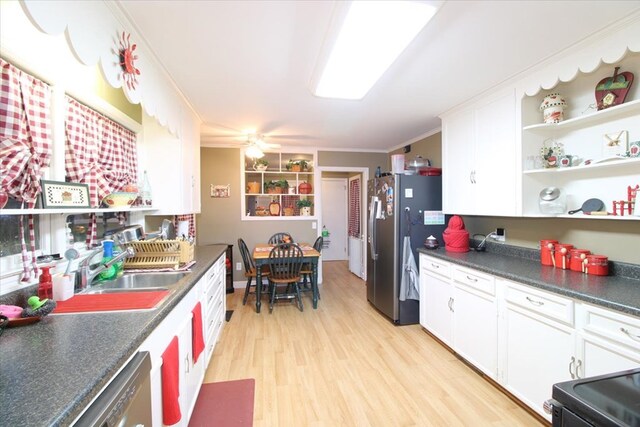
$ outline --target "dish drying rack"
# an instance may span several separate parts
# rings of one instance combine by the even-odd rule
[[[125,259],[124,266],[125,269],[147,269],[170,268],[176,269],[190,262],[194,259],[194,245],[188,241],[184,240],[159,240],[155,241],[139,241],[131,242],[126,245],[135,249],[135,255],[131,258]]]

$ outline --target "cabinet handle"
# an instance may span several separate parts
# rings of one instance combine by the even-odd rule
[[[537,306],[541,306],[544,305],[544,302],[540,301],[534,300],[528,296],[525,298],[532,304]]]
[[[628,330],[622,327],[620,329],[621,333],[622,332],[626,335],[631,339],[635,341],[640,342],[640,336],[636,336],[634,335]]]
[[[470,183],[473,184],[473,180],[472,175],[473,175],[473,171],[470,171],[469,178]]]
[[[575,373],[576,379],[578,379],[582,378],[579,374],[579,369],[581,368],[582,362],[579,358],[576,362],[575,369]]]
[[[572,368],[573,365],[575,365],[575,357],[572,356],[568,367],[571,378],[571,379],[575,379],[576,378],[574,372]]]
[[[185,358],[185,373],[187,373],[188,374],[190,370],[190,366],[188,354]]]
[[[431,262],[431,266],[436,269],[439,269],[440,267],[439,265],[432,263]]]
[[[453,298],[449,298],[448,306],[451,312],[454,312],[453,303],[454,305],[454,300]]]
[[[474,283],[475,283],[479,280],[478,279],[471,277],[467,275],[466,278],[470,281]]]

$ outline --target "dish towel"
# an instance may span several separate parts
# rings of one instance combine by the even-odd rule
[[[203,351],[205,347],[203,336],[202,313],[201,307],[201,303],[199,301],[191,312],[193,313],[192,320],[192,351],[193,361],[194,365],[197,362],[200,355]]]
[[[179,399],[179,347],[178,336],[174,337],[162,355],[162,364],[161,368],[162,386],[163,423],[166,425],[172,425],[177,423],[181,418],[181,413]]]
[[[405,235],[404,239],[403,250],[403,260],[399,300],[404,301],[408,299],[416,300],[420,300],[419,287],[419,276],[417,267],[411,246],[410,237]]]

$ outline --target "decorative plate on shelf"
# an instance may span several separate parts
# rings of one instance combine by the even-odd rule
[[[598,110],[602,110],[610,107],[624,103],[625,99],[634,79],[634,75],[630,72],[617,73],[620,67],[615,67],[614,75],[600,80],[596,86],[595,92],[595,96]]]

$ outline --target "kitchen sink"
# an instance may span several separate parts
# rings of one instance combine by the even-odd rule
[[[80,293],[84,294],[100,294],[107,293],[130,292],[165,290],[174,285],[191,272],[163,272],[161,273],[127,273],[115,279],[96,283]]]

